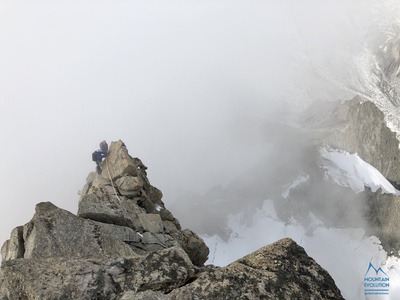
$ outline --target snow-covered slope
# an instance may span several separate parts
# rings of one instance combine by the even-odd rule
[[[369,186],[374,193],[380,187],[384,193],[400,194],[387,179],[375,168],[363,160],[356,154],[350,154],[345,151],[343,151],[332,149],[322,148],[320,152],[322,157],[324,158],[325,180],[331,180],[342,186],[346,186],[351,188],[356,192],[364,191],[364,186]]]
[[[248,217],[245,212],[228,216],[227,226],[232,232],[229,240],[224,241],[217,235],[203,237],[211,251],[208,263],[223,266],[265,245],[284,237],[291,237],[306,249],[307,253],[331,274],[346,299],[364,299],[363,279],[370,261],[376,266],[381,266],[391,278],[390,299],[400,298],[400,263],[397,258],[392,257],[388,258],[377,237],[367,236],[362,228],[340,228],[328,227],[310,211],[306,217],[307,223],[294,217],[285,222],[280,219],[276,212],[274,201],[270,199],[266,199],[253,215],[252,221],[249,225]],[[356,192],[360,192],[367,185],[373,190],[380,188],[387,193],[399,193],[396,189],[372,166],[361,159],[357,154],[353,154],[328,148],[321,148],[320,152],[322,159],[321,167],[325,174],[325,180],[334,182],[339,185],[352,188]],[[282,188],[282,198],[288,198],[292,190],[308,184],[310,180],[310,175],[304,173]]]

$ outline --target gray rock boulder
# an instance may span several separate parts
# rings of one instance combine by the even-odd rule
[[[109,233],[111,229],[104,229],[110,225],[92,221],[78,217],[69,212],[59,208],[49,202],[44,203],[39,203],[36,207],[36,212],[32,220],[23,227],[23,238],[19,240],[22,245],[18,246],[25,251],[19,251],[19,256],[14,258],[37,259],[52,258],[59,257],[78,258],[82,257],[89,258],[102,258],[106,257],[135,256],[135,252],[125,243],[115,235]],[[13,251],[9,251],[2,259],[12,259],[12,255]],[[9,243],[16,239],[12,235]]]
[[[143,225],[144,230],[153,233],[163,233],[164,231],[163,223],[159,214],[139,214],[138,217],[139,222]]]
[[[0,280],[0,299],[97,299],[119,299],[125,291],[160,291],[160,294],[168,292],[183,285],[195,275],[195,268],[185,252],[179,248],[171,248],[133,258],[122,258],[114,260],[72,259],[68,258],[44,259],[16,259],[3,262]]]
[[[121,299],[128,300],[137,300],[141,299],[158,300],[203,299],[343,299],[342,295],[329,274],[307,255],[303,248],[299,246],[291,239],[283,239],[268,246],[264,247],[245,257],[223,268],[210,265],[199,271],[191,280],[181,287],[175,289],[167,294],[152,290],[142,291],[129,291],[124,294]]]
[[[117,257],[124,256],[128,257],[136,255],[134,251],[116,235],[109,234],[110,230],[105,228],[108,225],[76,217],[75,215],[65,210],[59,208],[49,202],[43,202],[36,205],[36,212],[31,221],[22,227],[18,227],[12,231],[10,240],[6,241],[2,248],[2,254],[3,260],[12,260],[17,258],[34,259],[39,259],[61,257],[78,258],[82,257],[91,258]]]
[[[119,225],[122,226],[126,226],[139,231],[143,231],[144,229],[137,216],[146,213],[145,209],[138,206],[135,201],[123,198],[121,202],[114,197],[110,197],[108,193],[102,192],[100,187],[95,194],[88,194],[83,197],[82,198],[79,204],[78,215],[79,217],[93,220],[100,222]]]
[[[185,250],[189,255],[194,263],[197,265],[203,265],[206,261],[209,253],[209,249],[203,241],[197,234],[192,231],[188,229],[186,229],[182,231],[183,237],[178,239]]]
[[[124,176],[122,177],[117,179],[115,182],[119,192],[121,195],[133,197],[136,196],[140,196],[140,191],[145,187],[145,183],[141,177],[135,176],[137,177],[131,176]]]
[[[268,246],[264,247],[224,268],[208,267],[193,282],[171,292],[168,299],[293,299],[344,299],[331,276],[311,258],[307,255],[303,248],[299,246],[291,239],[282,239]]]
[[[141,171],[139,166],[134,162],[133,158],[129,155],[128,151],[123,142],[120,140],[117,142],[112,142],[110,146],[108,155],[107,160],[104,160],[102,164],[102,174],[101,174],[104,179],[109,179],[109,175],[113,181],[123,176],[138,176],[139,171]]]
[[[1,253],[3,260],[10,260],[23,257],[25,252],[25,247],[23,237],[23,226],[19,226],[19,227],[14,228],[11,233],[10,239],[6,241],[3,245],[1,249]]]
[[[92,220],[78,217],[69,212],[59,208],[48,202],[36,205],[36,212],[32,220],[24,226],[17,227],[12,231],[10,239],[5,242],[2,248],[2,254],[3,260],[10,260],[18,258],[33,259],[53,258],[57,257],[96,258],[125,257],[140,255],[173,247],[178,247],[186,251],[194,263],[203,264],[208,254],[208,248],[196,234],[188,230],[182,232],[177,229],[170,233],[165,232],[163,223],[159,214],[140,214],[136,215],[139,226],[136,230],[128,226],[121,226]]]

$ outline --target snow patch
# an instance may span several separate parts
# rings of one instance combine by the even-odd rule
[[[328,228],[314,215],[310,213],[309,217],[310,225],[305,228],[295,220],[288,223],[281,222],[277,217],[272,200],[265,200],[262,206],[254,215],[254,224],[250,227],[245,225],[243,212],[229,217],[228,225],[233,231],[230,240],[226,242],[217,236],[202,236],[210,250],[209,263],[220,266],[224,266],[240,258],[282,238],[290,237],[305,249],[308,255],[315,259],[332,276],[345,299],[365,299],[363,283],[365,273],[371,261],[376,267],[381,266],[390,277],[390,299],[400,299],[400,260],[392,257],[387,258],[387,253],[383,250],[378,237],[366,237],[363,229],[348,229]],[[380,299],[386,299],[383,295]]]
[[[287,185],[283,188],[286,190],[282,193],[282,197],[286,199],[289,195],[291,190],[296,187],[302,184],[303,183],[307,182],[309,178],[309,175],[305,173],[303,173],[303,174],[296,178],[291,184]]]
[[[325,169],[325,179],[333,181],[342,186],[350,187],[352,189],[356,192],[360,192],[364,190],[364,186],[369,186],[374,193],[380,187],[384,193],[397,194],[399,196],[400,192],[394,188],[392,184],[374,167],[360,158],[357,154],[350,154],[345,151],[328,148],[320,148],[320,155],[324,158],[322,167]]]

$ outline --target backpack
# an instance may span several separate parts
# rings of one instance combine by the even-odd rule
[[[103,153],[107,154],[108,150],[108,145],[106,141],[102,141],[100,144],[100,148]]]
[[[98,155],[97,151],[96,151],[92,153],[92,161],[97,161],[98,159]]]

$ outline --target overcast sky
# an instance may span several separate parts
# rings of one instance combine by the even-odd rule
[[[369,22],[365,16],[372,13],[378,1],[128,1],[0,1],[0,135],[2,144],[0,148],[0,242],[5,241],[13,227],[27,223],[33,215],[35,203],[48,201],[76,213],[78,201],[77,191],[84,185],[87,174],[95,168],[90,156],[101,140],[123,140],[132,155],[141,158],[149,168],[148,173],[151,183],[163,190],[165,203],[173,202],[174,195],[188,190],[201,192],[216,184],[227,184],[249,166],[257,163],[268,148],[268,137],[263,136],[261,129],[266,119],[283,120],[282,110],[295,78],[308,85],[297,62],[302,54],[315,57],[322,64],[340,45],[348,47],[348,52],[357,51],[357,44]]]

